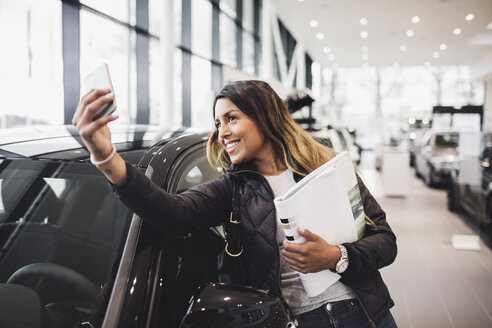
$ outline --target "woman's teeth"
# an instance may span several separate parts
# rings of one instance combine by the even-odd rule
[[[235,146],[239,143],[239,141],[235,141],[235,142],[230,143],[225,146],[227,147],[225,148],[230,149]]]

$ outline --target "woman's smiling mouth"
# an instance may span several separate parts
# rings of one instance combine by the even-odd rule
[[[237,141],[230,142],[226,144],[226,149],[229,154],[233,152],[237,147],[237,146],[240,141],[241,140],[235,140]]]

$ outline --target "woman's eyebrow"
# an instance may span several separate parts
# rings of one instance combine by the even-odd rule
[[[229,110],[223,114],[222,113],[222,117],[227,117],[231,115],[231,113],[237,112],[237,109],[231,109]],[[218,118],[216,118],[215,121],[218,121]]]

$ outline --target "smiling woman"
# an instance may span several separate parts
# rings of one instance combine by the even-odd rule
[[[117,196],[151,227],[161,233],[164,240],[220,225],[240,224],[242,250],[238,255],[244,263],[240,281],[232,282],[270,291],[276,295],[283,295],[303,328],[327,326],[333,323],[346,327],[362,327],[382,323],[382,327],[396,327],[389,309],[394,305],[378,270],[394,261],[397,252],[395,236],[387,223],[385,214],[360,180],[358,184],[365,213],[371,220],[371,224],[366,224],[365,235],[356,241],[335,245],[306,229],[298,228],[298,234],[307,241],[299,244],[289,243],[282,232],[273,199],[280,196],[298,181],[334,157],[334,152],[318,143],[292,119],[285,104],[266,82],[254,80],[230,82],[216,96],[213,109],[213,117],[216,127],[210,136],[207,146],[207,156],[212,167],[221,167],[227,174],[176,195],[167,192],[151,181],[140,171],[112,151],[111,136],[107,123],[117,118],[109,116],[93,120],[94,114],[105,101],[105,91],[94,90],[83,97],[73,120],[98,168],[111,182]],[[323,270],[336,270],[342,279],[323,288],[319,295],[309,297],[302,286],[299,273],[319,272]],[[285,183],[277,184],[272,182],[272,176],[287,176]]]
[[[234,109],[239,113],[238,117],[248,119],[256,126],[251,131],[256,136],[252,139],[262,138],[267,150],[277,158],[285,162],[292,171],[303,176],[315,169],[323,163],[334,157],[335,153],[331,150],[319,144],[294,122],[283,102],[269,84],[262,81],[248,80],[250,81],[239,81],[228,84],[217,95],[214,104],[213,113],[216,123],[224,124],[219,119],[220,115],[226,114],[229,110]],[[210,161],[213,165],[227,169],[230,165],[235,164],[224,147],[224,134],[221,135],[221,126],[217,126],[217,129],[213,132],[209,141],[207,152]],[[227,124],[235,126],[235,116],[232,121]],[[244,133],[249,131],[245,129]],[[226,133],[225,137],[229,137]]]
[[[222,98],[217,100],[215,107],[216,127],[219,132],[218,137],[219,142],[225,147],[232,164],[237,164],[243,162],[252,161],[258,169],[264,163],[272,163],[275,158],[275,153],[273,150],[273,146],[270,140],[265,138],[265,134],[259,128],[255,121],[242,112],[236,105],[226,98]],[[278,162],[273,172],[268,172],[268,176],[278,174],[278,170],[285,170],[285,166]],[[264,168],[258,170],[263,172],[269,168]]]

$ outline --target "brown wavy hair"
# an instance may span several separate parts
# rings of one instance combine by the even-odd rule
[[[265,134],[273,143],[278,157],[282,159],[286,166],[296,173],[305,176],[335,156],[335,151],[320,144],[315,140],[293,120],[285,104],[267,82],[256,80],[247,80],[243,81],[236,81],[228,84],[216,95],[213,106],[213,117],[215,121],[215,106],[218,99],[226,98],[233,102],[242,112],[255,121]],[[211,133],[207,146],[207,154],[208,160],[213,167],[220,167],[226,170],[230,167],[231,161],[224,147],[218,141],[218,128]]]

